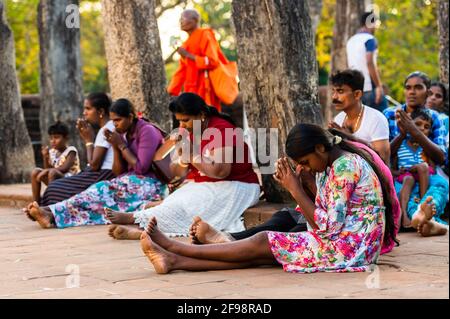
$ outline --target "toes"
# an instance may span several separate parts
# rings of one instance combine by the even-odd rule
[[[197,224],[203,220],[199,217],[201,216],[195,216],[193,219],[193,224]]]

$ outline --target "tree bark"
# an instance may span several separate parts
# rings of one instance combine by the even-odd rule
[[[360,26],[360,18],[365,11],[367,1],[355,0],[336,0],[336,9],[335,22],[333,32],[332,53],[331,68],[332,74],[338,70],[342,70],[347,68],[346,44],[349,38],[356,33]]]
[[[322,124],[321,110],[318,101],[318,74],[313,35],[307,2],[303,0],[235,0],[233,4],[233,10],[232,15],[236,34],[240,80],[240,86],[246,111],[248,116],[249,126],[255,129],[260,128],[276,128],[279,134],[276,148],[279,156],[286,153],[284,149],[287,135],[289,131],[296,123],[303,122]],[[263,184],[267,200],[277,202],[292,200],[288,194],[273,180],[272,174],[262,174]],[[262,140],[258,140],[256,148],[258,154]],[[257,155],[257,161],[259,165],[265,165]],[[268,154],[268,142],[264,151]]]
[[[0,0],[0,106],[0,183],[23,183],[29,181],[31,172],[34,167],[34,156],[29,135],[28,135],[20,100],[20,95],[15,66],[15,51],[13,34],[7,22],[6,17],[4,1]]]
[[[40,48],[40,92],[41,98],[40,121],[40,127],[43,145],[49,144],[48,127],[58,121],[64,122],[69,128],[70,144],[75,146],[78,150],[82,166],[86,163],[85,146],[76,129],[76,120],[81,116],[83,107],[82,67],[80,49],[80,27],[72,23],[72,17],[78,16],[78,10],[72,10],[78,7],[78,0],[40,0],[38,8],[38,24]]]
[[[438,6],[438,21],[439,43],[439,53],[440,75],[440,81],[447,85],[447,89],[449,84],[449,2],[446,0],[440,0]]]
[[[128,1],[116,0],[102,0],[102,10],[105,35],[105,46],[108,65],[108,76],[113,98],[127,98],[132,102],[138,112],[142,112],[144,116],[157,123],[167,130],[171,128],[171,119],[168,108],[169,98],[166,88],[166,80],[158,27],[155,12],[154,1],[142,0],[132,0]]]

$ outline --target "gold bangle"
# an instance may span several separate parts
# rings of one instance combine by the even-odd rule
[[[84,145],[87,147],[91,145],[94,145],[94,143],[90,142],[89,142]]]
[[[190,165],[188,164],[182,163],[181,158],[180,156],[178,159],[178,162],[177,162],[179,166],[184,167],[182,168],[186,168]]]

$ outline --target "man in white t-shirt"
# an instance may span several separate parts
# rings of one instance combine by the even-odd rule
[[[382,111],[389,106],[384,95],[383,88],[378,69],[377,64],[378,46],[377,41],[374,35],[376,28],[376,22],[374,12],[366,12],[361,18],[361,27],[356,34],[351,37],[347,42],[346,49],[348,66],[349,68],[361,71],[364,76],[364,93],[362,99],[363,104],[367,105]]]
[[[341,130],[348,134],[352,134],[356,138],[370,144],[370,145],[380,156],[388,166],[390,161],[389,126],[387,119],[381,112],[370,107],[363,105],[361,101],[364,84],[364,77],[362,73],[356,70],[349,70],[339,71],[330,77],[330,82],[332,86],[332,103],[336,110],[341,111],[329,125],[329,127]]]

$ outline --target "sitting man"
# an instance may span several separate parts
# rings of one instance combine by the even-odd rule
[[[365,143],[369,143],[372,148],[378,153],[385,163],[389,166],[390,157],[389,130],[388,122],[381,112],[373,108],[363,105],[361,101],[363,93],[364,83],[364,76],[360,71],[354,70],[345,70],[332,75],[330,80],[332,87],[332,102],[334,107],[341,112],[335,117],[334,122],[329,124],[329,128],[341,130],[348,134],[352,134],[356,139],[361,140]]]

